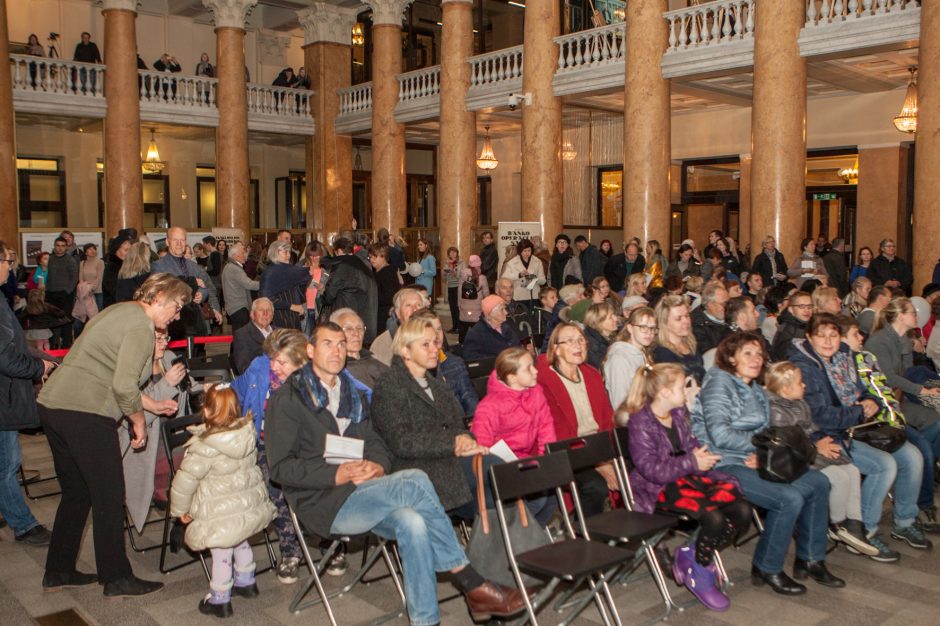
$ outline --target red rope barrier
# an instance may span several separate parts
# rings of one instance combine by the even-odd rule
[[[224,335],[214,336],[202,336],[193,338],[194,344],[200,345],[216,343],[230,343],[234,340],[232,335]],[[55,350],[46,350],[45,353],[53,357],[65,357],[68,353],[70,349],[57,349]],[[186,348],[188,344],[187,340],[178,340],[168,343],[167,348],[169,349]]]

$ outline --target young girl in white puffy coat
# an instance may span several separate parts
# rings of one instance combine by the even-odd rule
[[[276,512],[256,461],[256,434],[251,415],[242,418],[236,395],[227,384],[211,387],[207,392],[203,410],[205,423],[190,428],[193,437],[187,442],[185,456],[173,480],[170,500],[171,514],[186,524],[185,543],[194,551],[210,550],[212,558],[212,575],[207,596],[200,602],[199,609],[202,614],[226,617],[232,615],[231,594],[251,598],[258,594],[252,550],[247,539],[265,528],[275,516]]]

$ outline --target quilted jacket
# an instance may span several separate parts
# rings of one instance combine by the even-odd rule
[[[186,527],[185,541],[190,548],[197,551],[209,548],[231,548],[265,528],[275,518],[276,510],[271,501],[256,458],[256,433],[251,419],[240,419],[230,428],[205,435],[205,425],[194,426],[190,430],[193,436],[186,445],[186,454],[173,480],[171,491],[171,515],[177,518],[188,512],[194,520]]]
[[[511,388],[497,378],[497,374],[494,370],[490,375],[487,386],[487,394],[480,402],[475,413],[471,429],[477,440],[482,446],[491,446],[502,439],[519,458],[540,455],[544,453],[545,444],[556,441],[553,419],[541,386],[537,385],[531,388],[519,390]]]

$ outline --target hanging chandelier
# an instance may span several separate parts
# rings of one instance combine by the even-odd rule
[[[578,153],[570,141],[565,141],[563,144],[561,153],[564,161],[571,161],[576,159]]]
[[[166,163],[160,160],[160,157],[155,139],[155,130],[151,128],[151,139],[149,143],[145,159],[142,164],[142,170],[147,173],[154,174],[158,174],[165,169]]]
[[[499,162],[496,157],[493,150],[489,134],[489,126],[485,126],[485,135],[482,149],[480,155],[476,160],[477,168],[488,171],[494,169],[498,166]]]
[[[910,134],[916,133],[918,122],[918,92],[916,80],[917,67],[913,66],[909,68],[911,75],[911,81],[908,87],[907,92],[901,112],[894,119],[894,124],[898,131]]]
[[[840,169],[838,174],[845,183],[852,185],[858,185],[859,167],[859,161],[857,156],[852,167],[849,167]]]

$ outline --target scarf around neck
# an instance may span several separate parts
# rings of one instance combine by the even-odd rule
[[[340,400],[336,417],[346,418],[350,420],[352,424],[357,424],[368,418],[367,409],[356,390],[357,386],[345,369],[337,376],[340,387]],[[329,401],[328,392],[313,372],[312,367],[309,363],[300,368],[300,376],[304,389],[302,396],[305,404],[312,410],[328,407]]]

